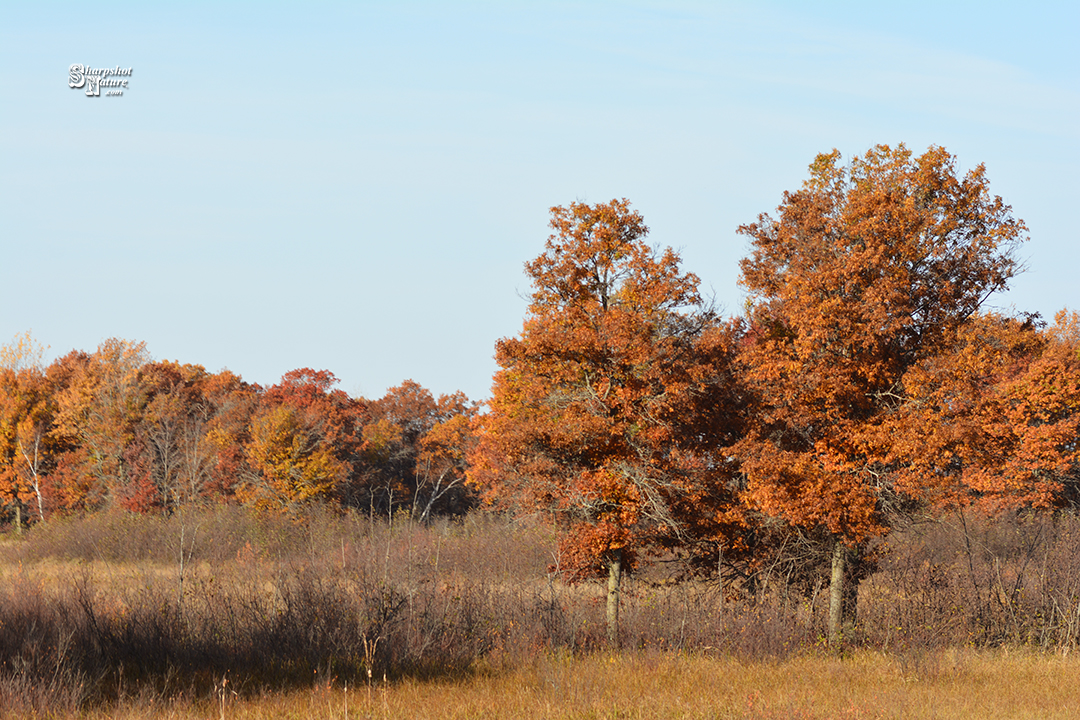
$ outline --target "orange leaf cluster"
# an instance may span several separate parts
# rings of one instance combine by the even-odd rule
[[[15,522],[42,521],[52,513],[86,512],[115,507],[135,511],[168,513],[183,505],[212,501],[240,503],[300,515],[310,502],[333,502],[383,513],[404,508],[422,517],[463,505],[468,495],[464,487],[464,458],[472,437],[470,421],[476,410],[461,393],[432,400],[430,393],[411,381],[375,402],[352,398],[336,388],[334,374],[305,368],[287,373],[279,384],[263,389],[228,371],[210,374],[202,366],[151,360],[143,343],[109,339],[92,354],[73,352],[43,368],[40,352],[26,335],[0,350],[0,507],[13,512]],[[387,475],[396,478],[392,488],[380,483]],[[405,394],[418,402],[399,402]]]
[[[923,473],[915,484],[910,468],[898,476],[901,444],[913,448],[931,432],[915,424],[897,421],[897,413],[914,401],[911,392],[920,383],[919,368],[933,365],[954,354],[956,336],[977,319],[977,311],[989,294],[1003,289],[1017,268],[1014,252],[1025,228],[998,197],[991,197],[982,165],[961,178],[956,175],[954,158],[939,147],[917,157],[903,147],[878,146],[844,168],[837,152],[817,157],[801,190],[785,194],[776,219],[764,215],[739,231],[750,238],[754,252],[742,262],[742,283],[750,293],[747,336],[740,354],[740,374],[758,399],[752,430],[739,445],[748,484],[746,500],[765,512],[807,529],[819,527],[852,544],[885,531],[887,511],[901,504],[896,484],[909,491],[938,485],[936,477]]]
[[[580,573],[600,573],[615,552],[631,566],[640,552],[676,542],[693,526],[721,533],[734,497],[729,485],[733,468],[724,451],[738,432],[733,383],[727,368],[735,346],[731,329],[700,303],[697,277],[680,272],[674,251],[657,252],[643,242],[647,228],[625,200],[591,206],[580,203],[552,209],[552,230],[543,255],[525,266],[535,288],[521,335],[497,343],[498,372],[472,465],[472,477],[493,504],[551,514],[568,527],[563,558]]]

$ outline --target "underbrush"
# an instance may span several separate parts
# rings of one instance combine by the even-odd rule
[[[594,585],[565,585],[550,568],[558,565],[557,538],[549,529],[479,514],[427,526],[315,511],[301,523],[224,508],[158,518],[121,514],[51,522],[0,548],[0,709],[11,714],[63,714],[130,700],[171,702],[184,697],[209,702],[318,687],[382,687],[383,681],[460,680],[480,674],[510,672],[551,654],[589,655],[604,646],[602,591]],[[1021,646],[1067,650],[1075,644],[1080,606],[1080,525],[1075,518],[1023,516],[976,521],[959,516],[948,521],[907,528],[892,535],[875,571],[861,586],[858,621],[845,637],[850,648],[886,649],[906,658],[929,657],[946,647]],[[674,581],[657,569],[626,580],[620,631],[625,650],[642,655],[716,656],[752,661],[805,657],[823,650],[826,592],[802,594],[781,588],[751,593],[705,580]]]

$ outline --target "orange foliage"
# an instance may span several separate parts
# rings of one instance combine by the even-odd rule
[[[746,498],[765,512],[806,528],[821,528],[851,544],[886,530],[885,510],[899,502],[894,485],[898,442],[914,443],[918,428],[895,422],[894,411],[908,402],[913,367],[938,362],[989,294],[1003,289],[1017,268],[1013,253],[1025,229],[999,197],[991,197],[982,165],[961,178],[956,175],[953,158],[942,148],[932,148],[918,158],[902,147],[877,146],[845,168],[837,152],[819,156],[810,167],[810,177],[799,191],[785,194],[776,219],[763,214],[756,223],[739,228],[752,242],[753,254],[742,262],[742,283],[748,292],[749,333],[741,354],[743,376],[761,402],[753,430],[739,446],[748,483]],[[903,488],[914,495],[932,491],[941,479],[932,473],[907,474]]]
[[[348,480],[351,460],[358,447],[358,415],[363,405],[332,386],[338,382],[331,372],[305,369],[288,372],[279,384],[267,389],[250,423],[250,439],[243,445],[249,471],[236,493],[242,501],[258,507],[284,510],[295,513],[305,502],[315,499],[331,499]]]
[[[104,342],[83,362],[73,361],[67,370],[66,385],[58,394],[58,410],[55,432],[67,442],[84,447],[82,474],[86,477],[75,485],[88,488],[89,497],[72,499],[80,506],[98,507],[121,499],[129,494],[127,486],[132,483],[143,485],[138,469],[124,463],[146,400],[139,382],[139,370],[150,360],[145,343],[113,339]]]
[[[387,513],[399,509],[408,511],[416,520],[427,521],[435,510],[448,514],[459,514],[469,507],[471,497],[464,485],[464,455],[472,437],[468,420],[475,415],[476,407],[462,392],[436,397],[414,380],[407,380],[400,385],[389,389],[384,397],[367,404],[367,425],[363,428],[362,464],[353,487],[351,502],[374,512]]]
[[[1078,502],[1077,472],[1080,461],[1080,340],[1075,331],[1075,316],[1062,312],[1053,327],[1040,333],[1032,322],[992,315],[978,316],[960,330],[950,351],[914,367],[907,376],[908,400],[885,430],[895,434],[894,457],[902,466],[897,475],[897,487],[912,495],[932,484],[938,491],[930,498],[939,504],[952,505],[973,502],[990,510],[1008,507],[1053,507]]]
[[[565,565],[582,574],[601,574],[613,557],[632,566],[642,550],[680,542],[691,528],[716,534],[738,525],[729,483],[733,469],[724,449],[733,441],[736,423],[731,379],[727,368],[733,345],[731,332],[700,301],[697,276],[679,271],[677,255],[669,249],[658,253],[643,242],[647,227],[625,200],[591,206],[580,203],[551,209],[553,231],[541,256],[525,266],[534,288],[521,336],[497,343],[497,371],[489,413],[481,419],[479,444],[472,453],[470,476],[491,502],[523,512],[549,513],[567,528],[563,549]]]

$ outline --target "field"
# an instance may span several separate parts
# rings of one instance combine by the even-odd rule
[[[539,657],[519,669],[481,672],[454,680],[420,681],[413,679],[371,687],[346,688],[340,683],[240,699],[230,694],[193,702],[183,698],[168,701],[149,696],[135,697],[85,715],[94,718],[456,718],[805,718],[982,718],[1073,718],[1080,703],[1080,659],[1027,653],[944,651],[918,657],[863,653],[841,659],[812,656],[776,661],[749,662],[674,653]]]
[[[550,530],[483,515],[425,526],[315,513],[303,524],[226,509],[161,518],[121,514],[52,523],[0,544],[0,717],[431,717],[688,717],[752,718],[1071,717],[1080,705],[1080,659],[1075,656],[1077,597],[1074,519],[1021,518],[965,523],[962,538],[948,522],[896,534],[874,573],[862,583],[859,620],[841,653],[823,647],[824,595],[812,584],[799,593],[774,581],[760,583],[756,595],[706,579],[673,582],[678,568],[662,564],[628,581],[623,604],[621,651],[604,649],[603,609],[598,585],[566,585],[559,579],[557,542]]]

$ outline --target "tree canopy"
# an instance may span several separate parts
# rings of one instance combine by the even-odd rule
[[[887,529],[886,507],[896,502],[894,445],[911,429],[891,423],[895,411],[906,403],[909,370],[952,351],[954,335],[973,317],[990,294],[1004,289],[1019,266],[1014,253],[1026,229],[999,197],[991,196],[983,165],[958,178],[953,157],[937,146],[917,157],[902,146],[877,146],[845,167],[838,152],[817,156],[800,191],[785,193],[776,218],[766,215],[738,230],[751,240],[752,254],[741,262],[741,282],[748,292],[748,337],[740,354],[740,374],[758,399],[753,426],[739,446],[749,503],[804,529],[822,528],[837,540],[837,560],[842,559],[842,545],[855,546]],[[939,478],[931,474],[920,477],[918,486],[933,485]]]
[[[492,501],[521,510],[551,514],[564,527],[563,562],[580,575],[609,575],[609,634],[615,643],[620,572],[635,565],[643,552],[677,541],[692,525],[718,532],[736,523],[728,481],[733,468],[723,450],[736,439],[734,384],[727,367],[735,345],[730,331],[700,299],[697,276],[680,271],[678,254],[669,249],[660,252],[643,242],[648,228],[625,199],[552,208],[552,231],[543,254],[525,266],[534,288],[521,335],[497,343],[498,370],[473,473]]]

